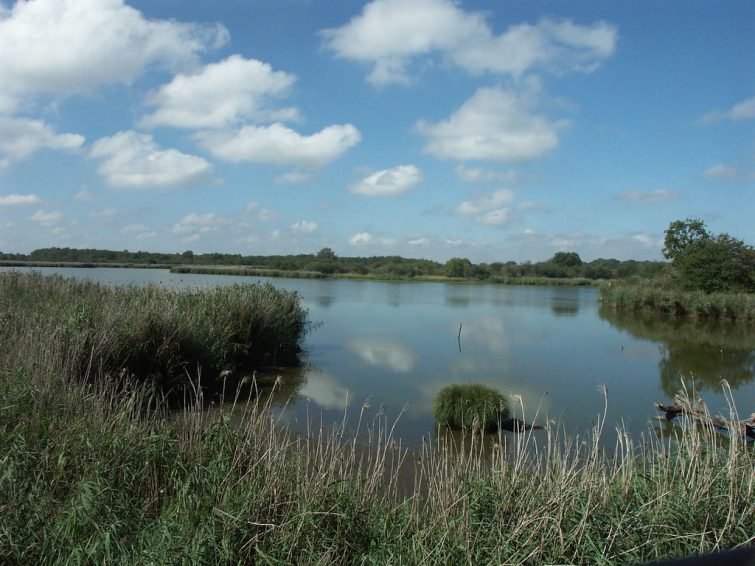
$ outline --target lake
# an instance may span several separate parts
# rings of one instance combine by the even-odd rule
[[[606,441],[611,442],[613,429],[622,423],[634,436],[649,430],[657,401],[669,401],[685,380],[708,404],[712,412],[729,415],[720,380],[728,380],[739,412],[745,417],[755,410],[755,336],[749,326],[720,322],[681,321],[666,317],[616,313],[600,306],[597,289],[584,287],[537,287],[465,284],[320,280],[177,274],[165,270],[104,268],[32,268],[40,272],[89,279],[108,284],[153,284],[180,287],[212,286],[263,281],[299,292],[312,320],[321,323],[305,340],[305,367],[281,371],[283,387],[276,401],[287,404],[281,418],[302,430],[308,418],[317,426],[342,420],[346,406],[352,422],[366,403],[369,415],[385,414],[390,422],[398,418],[394,434],[410,447],[434,432],[432,401],[439,390],[450,383],[479,382],[496,388],[513,400],[522,399],[526,420],[542,423],[553,419],[570,432],[586,433],[604,411],[603,386],[607,390]]]

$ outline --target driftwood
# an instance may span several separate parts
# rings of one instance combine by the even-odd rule
[[[723,418],[711,416],[703,406],[692,405],[689,401],[678,396],[671,404],[656,403],[657,410],[666,414],[656,418],[671,421],[676,417],[681,415],[689,418],[704,425],[713,427],[719,430],[729,430],[732,425],[743,435],[751,439],[755,439],[755,412],[748,419],[741,421],[727,421]]]

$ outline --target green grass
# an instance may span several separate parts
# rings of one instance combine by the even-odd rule
[[[493,431],[497,429],[500,422],[508,417],[508,409],[506,401],[503,396],[496,390],[484,385],[475,383],[466,383],[464,384],[454,384],[444,387],[435,398],[433,406],[434,415],[437,422],[456,430],[464,430]]]
[[[180,412],[166,413],[149,401],[155,390],[136,382],[126,390],[113,381],[106,363],[74,364],[80,346],[67,325],[84,325],[90,313],[122,313],[112,321],[112,333],[130,335],[129,325],[137,323],[113,306],[111,294],[132,293],[33,277],[3,278],[0,287],[0,502],[0,564],[106,563],[111,564],[445,564],[562,563],[595,564],[634,563],[752,544],[755,515],[755,454],[739,437],[725,439],[705,427],[664,427],[636,440],[620,431],[614,451],[601,450],[604,417],[583,437],[568,436],[556,426],[539,433],[477,435],[459,444],[442,434],[410,453],[391,434],[393,424],[363,409],[357,420],[332,427],[314,426],[301,436],[279,426],[264,397],[230,398],[216,408],[202,402],[199,394]],[[134,304],[167,307],[178,298],[151,290]],[[244,300],[223,302],[230,320],[243,314]],[[195,381],[198,371],[185,368]]]
[[[649,311],[678,316],[687,316],[699,318],[724,319],[746,323],[755,323],[755,294],[742,292],[708,293],[701,291],[687,291],[668,286],[662,286],[656,283],[645,283],[612,282],[600,284],[601,301],[620,311]]]

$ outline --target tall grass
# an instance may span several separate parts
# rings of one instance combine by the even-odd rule
[[[355,426],[345,421],[332,427],[313,424],[309,434],[298,436],[279,426],[263,397],[226,399],[221,409],[203,404],[199,387],[191,405],[169,419],[148,402],[152,390],[138,385],[126,390],[107,380],[104,367],[65,366],[67,346],[56,332],[63,315],[50,320],[32,310],[17,310],[4,287],[0,307],[0,523],[0,563],[154,563],[371,564],[630,563],[752,544],[755,515],[755,456],[739,437],[725,439],[705,427],[691,426],[656,431],[637,440],[620,431],[613,453],[600,449],[604,418],[585,437],[571,437],[556,427],[539,434],[472,436],[460,444],[441,434],[413,453],[401,448],[389,421],[364,407]],[[13,289],[26,283],[43,295],[40,281],[18,278]],[[83,380],[63,369],[96,373],[99,378]],[[195,383],[201,376],[186,368]]]
[[[56,368],[65,374],[78,376],[107,375],[150,382],[165,392],[178,385],[185,385],[187,372],[201,368],[207,386],[216,381],[224,369],[295,362],[301,340],[310,327],[305,309],[301,307],[297,293],[280,290],[268,285],[239,285],[187,291],[156,287],[110,287],[85,281],[10,272],[0,275],[0,303],[4,324],[12,329],[17,326],[36,334],[28,340],[50,342],[60,351],[55,360]]]
[[[691,316],[700,318],[725,319],[747,323],[755,323],[755,294],[743,292],[707,293],[700,291],[687,291],[671,287],[665,287],[652,283],[644,284],[621,282],[602,283],[600,287],[601,300],[619,310],[636,311],[646,310],[679,316]]]

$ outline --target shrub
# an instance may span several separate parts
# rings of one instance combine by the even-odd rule
[[[453,429],[460,429],[471,428],[475,422],[475,418],[479,419],[479,426],[487,432],[495,431],[499,422],[508,415],[508,409],[505,398],[496,390],[484,385],[475,383],[466,384],[453,384],[442,389],[434,401],[434,414],[436,421]]]

